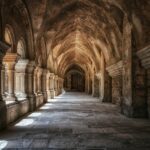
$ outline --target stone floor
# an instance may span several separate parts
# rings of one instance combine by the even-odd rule
[[[24,149],[31,150],[29,149],[54,150],[150,150],[150,120],[138,119],[131,119],[127,118],[119,113],[119,109],[115,106],[111,104],[101,104],[97,99],[87,95],[83,93],[67,93],[62,95],[58,97],[53,100],[49,100],[49,102],[33,113],[29,114],[13,125],[8,128],[9,129],[0,133],[0,149]]]

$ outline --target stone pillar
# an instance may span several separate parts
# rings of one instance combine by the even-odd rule
[[[50,73],[51,72],[47,71],[46,82],[46,86],[47,96],[47,100],[51,98],[50,91]]]
[[[148,45],[148,46],[142,49],[137,52],[137,56],[140,58],[142,66],[147,70],[147,78],[146,76],[147,84],[147,91],[146,89],[147,93],[146,95],[147,103],[148,116],[150,119],[150,45]]]
[[[93,87],[92,84],[92,79],[90,75],[89,76],[89,83],[88,81],[89,86],[87,87],[89,87],[88,91],[88,95],[89,93],[91,96]]]
[[[97,76],[95,75],[94,74],[93,81],[93,91],[92,96],[95,97],[99,97],[99,80]]]
[[[34,77],[33,87],[35,96],[39,95],[38,94],[38,81],[39,83],[38,78],[38,68],[37,66],[34,70],[34,74],[33,79]]]
[[[58,77],[59,76],[55,75],[54,80],[54,86],[55,96],[58,96]]]
[[[26,75],[26,68],[29,61],[25,59],[20,59],[16,65],[15,68],[15,94],[17,98],[17,100],[21,100],[26,99],[27,96],[26,91],[26,82],[27,84],[26,80],[27,82],[26,78],[27,80]]]
[[[59,77],[59,81],[58,79],[59,85],[58,83],[59,90],[59,94],[62,94],[63,86],[63,79]]]
[[[19,57],[18,56],[16,53],[7,53],[3,59],[3,64],[5,68],[5,87],[6,85],[5,90],[5,95],[4,99],[7,101],[16,101],[15,92],[14,94],[15,79],[14,74],[15,76],[15,65]]]
[[[57,92],[58,90],[57,95],[61,94],[60,93],[60,78],[58,76],[57,81]]]
[[[64,88],[63,84],[64,86],[64,80],[65,79],[61,78],[61,95],[63,92]]]
[[[36,107],[38,107],[42,105],[44,101],[44,99],[42,93],[42,68],[38,67],[36,67],[34,71],[34,91],[36,98]]]
[[[122,100],[122,61],[119,61],[119,62],[108,67],[106,69],[108,72],[110,77],[111,75],[112,81],[112,103],[115,104],[119,105],[120,107]]]
[[[55,94],[54,85],[54,74],[52,73],[50,73],[50,93],[51,99],[54,99]]]
[[[38,95],[42,95],[42,71],[43,69],[39,67],[37,73],[37,93]]]
[[[0,92],[1,90],[0,97],[0,98],[2,101],[5,96],[5,68],[3,64],[0,64],[0,71],[1,69],[0,76],[1,76],[0,79],[0,87],[1,85]]]
[[[107,70],[106,72],[105,60],[102,52],[101,52],[100,67],[100,71],[99,76],[100,80],[99,85],[100,83],[100,93],[99,91],[100,95],[100,101],[103,102],[112,102],[111,96],[112,94],[111,78],[108,74]]]
[[[49,80],[50,76],[50,74],[48,70],[47,69],[43,69],[42,78],[42,93],[44,97],[44,102],[48,102],[47,101],[50,97],[50,89],[49,82],[50,78]]]
[[[34,111],[36,108],[36,102],[34,90],[34,77],[35,63],[34,61],[30,61],[27,66],[27,96],[29,100],[30,106],[30,111]]]
[[[4,68],[2,67],[4,67],[1,63],[0,65],[0,130],[7,127],[7,107],[5,102],[3,98],[4,94],[3,96],[4,92],[4,83],[5,85],[4,80]]]
[[[132,26],[129,22],[127,18],[127,16],[125,16],[123,26],[123,51],[122,49],[123,55],[122,54],[123,62],[123,89],[122,93],[123,93],[122,113],[128,116],[129,117],[147,117],[147,111],[146,92],[146,82],[145,77],[146,71],[142,68],[139,60],[136,55],[137,48],[135,44],[135,40],[132,33]]]
[[[86,74],[85,79],[85,91],[88,95],[89,91],[89,76],[90,75]]]
[[[4,94],[4,90],[5,80],[4,81],[5,74],[4,65],[2,64],[3,60],[4,57],[7,51],[8,49],[9,51],[10,46],[7,45],[7,44],[0,41],[0,129],[6,128],[7,126],[7,111],[6,104],[3,98]]]

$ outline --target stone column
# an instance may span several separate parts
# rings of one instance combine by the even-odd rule
[[[57,95],[61,94],[60,93],[60,78],[58,76],[57,81]]]
[[[112,81],[112,103],[115,104],[119,105],[120,107],[122,100],[122,61],[119,61],[119,62],[108,67],[106,69],[108,72],[110,77],[111,75]]]
[[[146,76],[147,84],[147,91],[146,89],[147,93],[146,95],[147,103],[148,116],[150,119],[150,45],[148,45],[148,46],[142,49],[137,52],[137,55],[141,61],[142,66],[146,69],[147,73],[147,78]]]
[[[50,90],[49,85],[49,79],[50,75],[48,70],[47,69],[43,69],[42,78],[42,93],[44,97],[44,102],[47,102],[48,98],[50,98],[50,93],[49,88]]]
[[[38,95],[42,95],[42,71],[43,69],[39,67],[37,73],[37,93]]]
[[[150,119],[150,67],[147,71],[147,81],[148,79],[147,88],[147,103],[148,107],[147,105],[148,109],[148,116]],[[150,61],[150,58],[149,59]]]
[[[54,99],[55,94],[54,85],[54,74],[52,73],[50,73],[50,91],[51,99]]]
[[[96,75],[97,80],[98,78],[98,84],[100,84],[96,86],[98,86],[99,93],[97,90],[98,94],[96,97],[100,96],[99,97],[100,101],[102,101],[104,91],[104,87],[102,79],[104,79],[102,77],[102,73],[100,72],[99,71]]]
[[[47,100],[51,98],[50,89],[50,73],[51,72],[47,71],[46,82],[46,86],[47,96]]]
[[[132,26],[128,20],[127,16],[124,17],[123,28],[123,48],[122,52],[123,64],[123,86],[122,91],[123,95],[122,112],[124,114],[128,116],[129,117],[147,117],[148,114],[147,111],[146,88],[146,79],[145,81],[146,74],[146,70],[141,66],[140,61],[137,57],[136,53],[138,49],[134,43],[136,43],[134,37],[132,33]]]
[[[36,107],[38,107],[42,105],[44,101],[44,99],[42,93],[42,88],[41,90],[42,86],[42,68],[38,67],[36,67],[34,73],[34,91],[36,98]]]
[[[89,77],[87,73],[85,76],[85,91],[88,95],[89,91]]]
[[[14,94],[15,79],[14,74],[15,76],[15,65],[19,57],[18,56],[16,53],[7,53],[3,59],[3,64],[5,67],[5,86],[6,84],[5,91],[5,98],[3,98],[7,101],[16,101],[15,92]]]
[[[29,100],[30,104],[30,111],[31,111],[35,110],[36,106],[36,102],[34,90],[34,77],[35,63],[34,61],[30,61],[27,66],[27,96]]]
[[[92,81],[92,77],[89,73],[89,78],[88,76],[89,81],[88,82],[89,85],[88,88],[89,86],[88,93],[89,94],[91,95],[93,90]]]
[[[7,51],[8,49],[9,51],[10,46],[7,45],[7,44],[0,41],[0,129],[6,128],[7,126],[7,111],[6,104],[3,98],[4,96],[4,91],[5,79],[4,81],[5,73],[4,66],[2,62],[3,62],[3,59]]]
[[[111,90],[112,91],[111,81],[112,83],[111,79],[110,75],[109,77],[107,70],[106,72],[106,66],[104,56],[102,52],[101,52],[100,67],[100,71],[99,76],[100,80],[99,85],[100,83],[100,101],[103,102],[112,102],[111,96],[112,94]]]
[[[5,96],[5,68],[3,64],[0,64],[0,72],[1,70],[0,75],[0,85],[1,89],[0,87],[1,94],[0,92],[0,100],[4,101],[3,100],[5,99],[3,99]]]
[[[26,68],[29,61],[25,59],[20,59],[16,65],[15,66],[15,94],[17,98],[17,100],[21,100],[26,99],[27,96],[26,91],[26,82],[27,84],[26,80],[27,82],[26,75]]]
[[[64,79],[62,77],[61,79],[61,93],[62,95],[64,88],[63,90],[64,86],[63,88],[64,83]]]
[[[35,96],[39,95],[38,94],[38,81],[39,83],[38,78],[38,68],[37,66],[34,70],[34,74],[33,79],[34,77],[33,87]]]
[[[58,77],[59,76],[55,75],[54,80],[54,84],[55,96],[58,96]]]
[[[93,91],[92,96],[95,97],[99,97],[99,81],[98,77],[94,74],[93,79]]]
[[[3,68],[4,70],[3,66],[4,67],[1,63],[0,66],[0,129],[6,128],[7,126],[7,107],[5,102],[3,98],[4,94],[4,83],[5,85],[4,80],[4,72]]]
[[[59,94],[63,93],[62,92],[63,86],[63,80],[60,76],[58,79],[58,86]]]

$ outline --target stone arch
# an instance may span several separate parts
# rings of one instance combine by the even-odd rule
[[[2,20],[4,25],[10,24],[13,28],[13,32],[15,36],[15,40],[16,40],[14,43],[13,50],[17,50],[17,42],[19,38],[20,40],[20,36],[24,38],[24,40],[26,43],[26,55],[29,59],[34,60],[35,53],[34,40],[33,29],[29,12],[27,7],[24,1],[20,0],[15,0],[12,2],[11,2],[8,0],[3,0],[2,3],[2,10],[1,8],[2,16]],[[5,7],[8,5],[10,7]],[[21,21],[16,21],[19,20]]]
[[[79,91],[84,92],[85,90],[85,72],[83,68],[76,64],[73,64],[69,66],[68,67],[65,72],[64,79],[64,87],[66,91]]]
[[[12,26],[7,24],[4,31],[4,38],[5,42],[11,46],[11,48],[7,51],[9,52],[13,52],[14,51],[15,37],[13,30],[13,28],[11,27]]]

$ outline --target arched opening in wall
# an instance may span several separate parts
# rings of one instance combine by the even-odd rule
[[[4,38],[5,42],[11,46],[11,47],[8,51],[8,52],[12,52],[13,50],[14,45],[14,41],[13,28],[12,30],[11,26],[7,25],[5,28],[4,34]]]
[[[85,90],[85,74],[84,70],[80,67],[76,65],[72,65],[72,66],[68,68],[65,74],[64,81],[64,87],[65,91],[73,91],[84,92]]]
[[[28,63],[28,60],[26,58],[26,46],[25,42],[23,38],[22,38],[18,41],[17,46],[17,52],[20,57],[19,61],[16,63],[15,68],[15,94],[18,100],[21,100],[26,98],[26,77],[25,79],[26,73],[26,67]]]
[[[20,56],[20,59],[25,59],[25,49],[26,49],[24,40],[22,39],[18,41],[17,48],[17,52]]]

